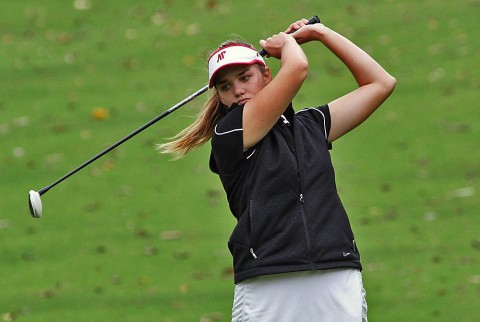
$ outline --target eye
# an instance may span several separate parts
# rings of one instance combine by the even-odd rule
[[[249,81],[253,75],[253,73],[251,71],[248,71],[244,72],[244,73],[240,75],[239,79],[244,82]]]
[[[222,92],[225,92],[229,90],[231,88],[230,84],[221,84],[221,85],[217,87],[217,91],[218,90]]]

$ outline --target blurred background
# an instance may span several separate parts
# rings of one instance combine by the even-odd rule
[[[206,93],[43,195],[43,218],[34,220],[29,214],[27,198],[29,189],[40,190],[207,83],[206,57],[225,39],[241,37],[257,46],[260,40],[285,29],[293,20],[319,15],[323,23],[346,36],[366,50],[398,80],[394,95],[365,124],[335,143],[332,152],[340,194],[350,217],[362,255],[370,321],[478,321],[480,316],[476,307],[480,297],[480,237],[479,232],[480,118],[478,112],[480,41],[477,34],[480,0],[440,1],[292,1],[165,0],[161,1],[25,0],[1,3],[0,19],[0,321],[229,321],[234,287],[227,241],[235,222],[229,211],[220,182],[208,169],[209,143],[177,162],[157,153],[154,145],[165,141],[191,123],[210,94]],[[304,44],[310,63],[309,77],[293,105],[299,108],[324,104],[354,88],[355,83],[347,69],[319,43]],[[270,58],[268,64],[277,71],[279,62]]]

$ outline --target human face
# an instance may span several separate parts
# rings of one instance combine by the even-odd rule
[[[215,85],[222,103],[230,108],[235,103],[242,105],[246,103],[258,93],[270,80],[270,73],[267,67],[263,74],[256,65],[234,65],[223,68],[219,71],[217,76]]]

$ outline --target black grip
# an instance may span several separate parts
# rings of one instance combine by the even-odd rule
[[[307,25],[319,23],[321,22],[319,17],[317,16],[313,16],[313,17],[309,19]],[[266,56],[269,54],[264,50],[266,49],[262,49],[259,53],[262,57]],[[289,33],[290,34],[295,32],[295,30],[294,30]]]

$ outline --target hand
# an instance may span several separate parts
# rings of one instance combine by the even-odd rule
[[[290,35],[287,34],[283,32],[279,33],[270,37],[265,40],[260,40],[260,46],[265,49],[266,52],[267,50],[268,55],[274,57],[281,60],[281,56],[282,50],[287,43],[291,42],[296,43],[295,39]]]
[[[290,24],[290,25],[285,31],[285,33],[293,33],[297,30],[308,24],[308,20],[306,19],[302,19]]]
[[[296,40],[298,44],[303,44],[313,40],[317,40],[316,35],[317,30],[325,26],[321,23],[311,24],[309,25],[307,19],[301,19],[291,24],[284,32],[291,34]]]

